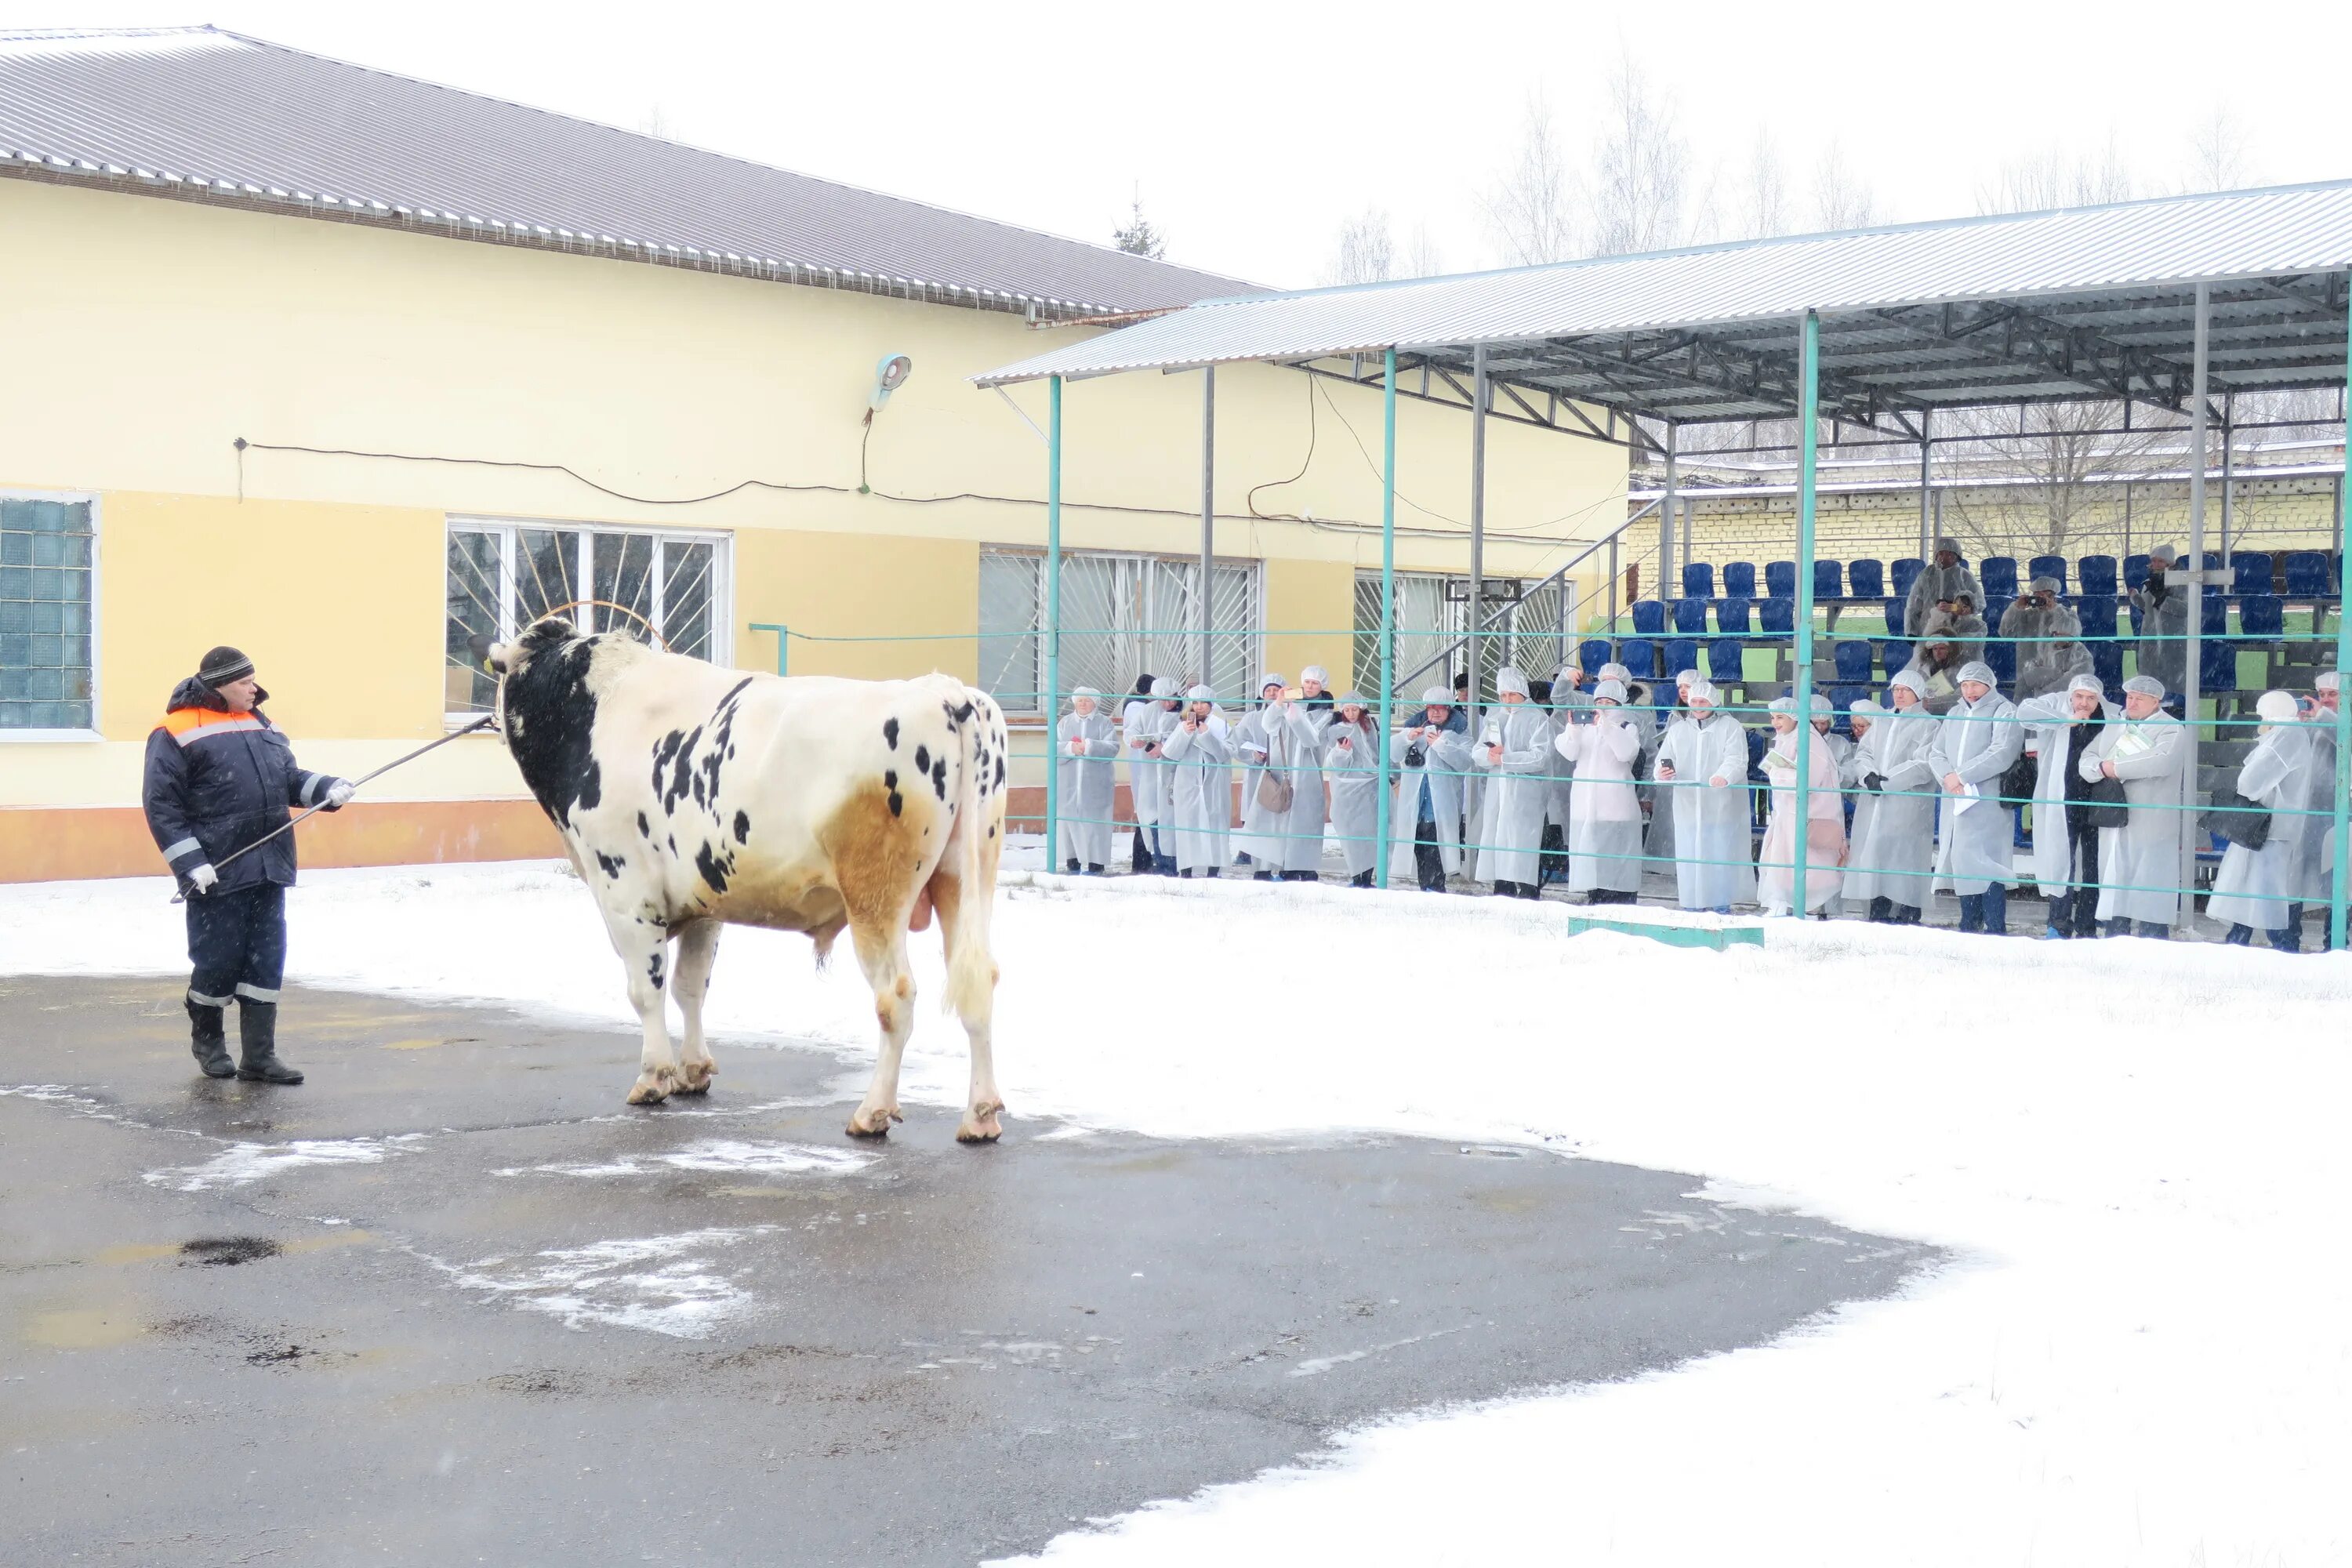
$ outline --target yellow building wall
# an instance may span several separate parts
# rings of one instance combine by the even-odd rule
[[[919,642],[918,635],[976,632],[981,546],[1045,542],[1045,388],[981,392],[968,379],[1085,330],[1034,330],[1013,316],[0,177],[11,286],[0,293],[0,342],[34,374],[0,377],[0,485],[99,497],[98,741],[33,745],[0,739],[0,810],[135,806],[141,746],[173,682],[215,641],[252,652],[307,764],[355,777],[440,731],[446,521],[458,517],[705,530],[732,535],[732,659],[772,669],[774,621],[811,637],[891,640],[793,643],[792,669],[872,676],[978,668],[971,641]],[[1379,397],[1275,367],[1244,364],[1217,374],[1216,553],[1262,561],[1273,626],[1349,626],[1353,569],[1380,564]],[[1200,375],[1140,374],[1074,383],[1066,390],[1065,546],[1193,554],[1199,548]],[[1491,575],[1542,576],[1622,514],[1622,450],[1498,421],[1490,426],[1486,567]],[[1459,411],[1400,400],[1400,570],[1464,570],[1469,472],[1467,423]],[[495,741],[450,745],[370,789],[385,801],[515,800],[520,783]],[[1313,659],[1346,681],[1346,638],[1276,636],[1266,657],[1287,673]],[[892,352],[910,354],[915,374],[860,437],[875,363]]]

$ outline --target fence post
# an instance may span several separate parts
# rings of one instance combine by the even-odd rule
[[[2334,854],[2333,858],[2332,919],[2333,947],[2344,952],[2352,937],[2347,929],[2347,904],[2352,904],[2352,877],[2347,877],[2347,866],[2352,864],[2352,706],[2347,706],[2343,687],[2347,673],[2352,673],[2352,621],[2346,618],[2345,582],[2338,574],[2338,631],[2336,639],[2337,709],[2335,727],[2336,750],[2333,793]],[[2337,486],[2339,542],[2352,529],[2352,481]],[[2346,424],[2347,441],[2352,443],[2352,303],[2348,303]],[[2347,479],[2352,479],[2352,445],[2347,445]]]
[[[751,623],[748,628],[754,632],[767,631],[775,634],[777,641],[776,657],[776,673],[781,677],[787,674],[789,628],[782,624]]]
[[[1060,648],[1061,511],[1063,378],[1057,374],[1049,380],[1046,692],[1043,702],[1046,765],[1046,801],[1045,821],[1045,868],[1050,872],[1059,865],[1057,837],[1058,816],[1058,764],[1055,739],[1057,727]]]
[[[1393,796],[1390,768],[1395,657],[1394,594],[1394,506],[1396,467],[1396,351],[1392,346],[1386,351],[1383,381],[1384,414],[1380,722],[1379,729],[1380,787],[1377,803],[1375,886],[1388,888],[1391,875],[1391,841]]]
[[[1796,710],[1796,773],[1792,914],[1801,920],[1807,912],[1807,877],[1810,823],[1810,757],[1814,738],[1811,703],[1813,661],[1813,568],[1815,540],[1818,398],[1820,329],[1818,312],[1810,310],[1804,314],[1801,333],[1800,396],[1801,451],[1794,699]]]

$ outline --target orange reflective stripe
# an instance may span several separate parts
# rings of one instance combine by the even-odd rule
[[[209,734],[262,731],[268,727],[251,713],[234,713],[208,709],[190,708],[173,710],[166,715],[160,727],[184,747]]]

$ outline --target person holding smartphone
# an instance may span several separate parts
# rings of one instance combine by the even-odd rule
[[[1378,805],[1381,769],[1381,737],[1377,721],[1360,694],[1351,691],[1339,697],[1330,723],[1323,736],[1322,769],[1330,784],[1330,822],[1352,887],[1372,888],[1378,858]]]

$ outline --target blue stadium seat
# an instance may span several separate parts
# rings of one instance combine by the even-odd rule
[[[2147,553],[2126,554],[2123,563],[2123,587],[2127,591],[2137,591],[2145,586],[2149,559]]]
[[[1623,664],[1634,679],[1647,680],[1655,679],[1655,649],[1653,642],[1645,638],[1630,638],[1620,644],[1616,661]]]
[[[1637,635],[1647,637],[1662,636],[1665,628],[1665,609],[1663,602],[1654,599],[1644,599],[1634,602],[1631,607],[1633,628]]]
[[[2225,639],[2216,638],[2201,643],[2200,664],[2200,685],[2201,694],[2207,696],[2237,689],[2236,657],[2238,646]]]
[[[2018,589],[2018,564],[2015,558],[2007,556],[1988,556],[1979,563],[1978,575],[1988,598],[2015,598]]]
[[[2054,579],[2062,595],[2068,591],[2068,575],[2067,562],[2063,556],[2053,554],[2033,556],[2027,565],[2028,579],[2046,577]]]
[[[1742,596],[1727,596],[1717,601],[1715,608],[1718,631],[1735,636],[1745,636],[1749,632],[1752,599]]]
[[[2224,574],[2228,569],[2227,564],[2221,553],[2216,551],[2206,551],[2203,555],[2203,572],[2210,574]]]
[[[1906,631],[1905,613],[1906,601],[1900,597],[1890,597],[1883,601],[1885,622],[1887,632],[1893,636],[1901,637]]]
[[[2227,637],[2227,599],[2217,592],[2208,592],[2201,596],[2200,633],[2202,637],[2210,639]]]
[[[1785,637],[1793,635],[1794,604],[1792,597],[1774,596],[1759,601],[1758,605],[1760,635],[1766,637]]]
[[[2080,591],[2085,596],[2101,595],[2112,597],[2117,594],[2117,562],[2112,555],[2095,554],[2082,557],[2077,563]]]
[[[1684,670],[1697,670],[1700,667],[1700,645],[1697,639],[1680,637],[1667,643],[1665,677],[1669,679],[1679,676]]]
[[[1745,680],[1743,645],[1735,637],[1717,637],[1707,644],[1706,664],[1709,679],[1718,682],[1736,682]]]
[[[1767,597],[1794,598],[1796,591],[1796,564],[1790,561],[1775,561],[1766,565]]]
[[[2122,601],[2128,605],[2129,615],[2133,636],[2137,637],[2141,634],[2144,617],[2142,605],[2136,599]]]
[[[1852,739],[1850,714],[1853,703],[1869,695],[1867,685],[1841,684],[1831,689],[1827,693],[1836,717],[1832,725],[1832,730]]]
[[[2240,597],[2271,595],[2273,585],[2273,557],[2266,552],[2242,551],[2234,552],[2230,560],[2232,577],[2231,592]]]
[[[1872,678],[1873,648],[1869,641],[1857,639],[1841,639],[1834,644],[1833,654],[1837,680],[1843,684],[1866,686]]]
[[[2095,673],[2111,696],[2122,682],[2125,647],[2120,640],[2088,644]]]
[[[1693,596],[1680,599],[1675,602],[1673,616],[1674,629],[1678,633],[1687,635],[1702,635],[1706,634],[1708,605],[1708,598]]]
[[[1843,574],[1842,563],[1833,560],[1816,559],[1813,565],[1813,593],[1816,602],[1843,598]]]
[[[1715,595],[1713,563],[1701,562],[1687,562],[1682,569],[1683,593],[1685,598],[1709,599]]]
[[[1750,782],[1762,782],[1761,763],[1771,732],[1768,728],[1758,727],[1748,729],[1747,735],[1749,767],[1748,773]],[[1760,722],[1760,715],[1739,715],[1744,722]]]
[[[1925,570],[1925,562],[1917,558],[1900,558],[1892,563],[1891,571],[1893,597],[1906,601],[1916,577]]]
[[[1751,562],[1728,562],[1722,566],[1723,590],[1725,597],[1755,598],[1756,569]]]
[[[1876,559],[1862,558],[1847,563],[1847,574],[1851,596],[1856,598],[1880,598],[1885,596],[1885,564]]]
[[[1987,642],[1982,658],[1995,672],[2002,687],[2014,687],[2018,659],[2017,646],[2011,642],[1996,639]]]
[[[2284,637],[2284,600],[2280,596],[2268,594],[2248,594],[2240,600],[2241,634],[2243,637],[2261,640],[2278,640]]]
[[[1580,646],[1579,652],[1580,665],[1586,674],[1585,689],[1589,690],[1597,680],[1599,668],[1613,659],[1612,645],[1606,639],[1594,638],[1584,640]]]
[[[2289,552],[2284,560],[2285,589],[2288,598],[2311,599],[2327,596],[2331,592],[2329,581],[2329,561],[2326,552],[2315,551]]]
[[[1890,676],[1906,667],[1911,659],[1916,646],[1912,641],[1890,638],[1881,646],[1884,664]]]
[[[1989,590],[1988,603],[1979,608],[1988,630],[1988,641],[1997,640],[2001,618],[2014,602],[2013,597],[1991,596]]]
[[[2074,602],[2085,642],[2092,642],[2097,639],[2112,639],[2116,633],[2118,599],[2110,595],[2095,595],[2087,592]]]

